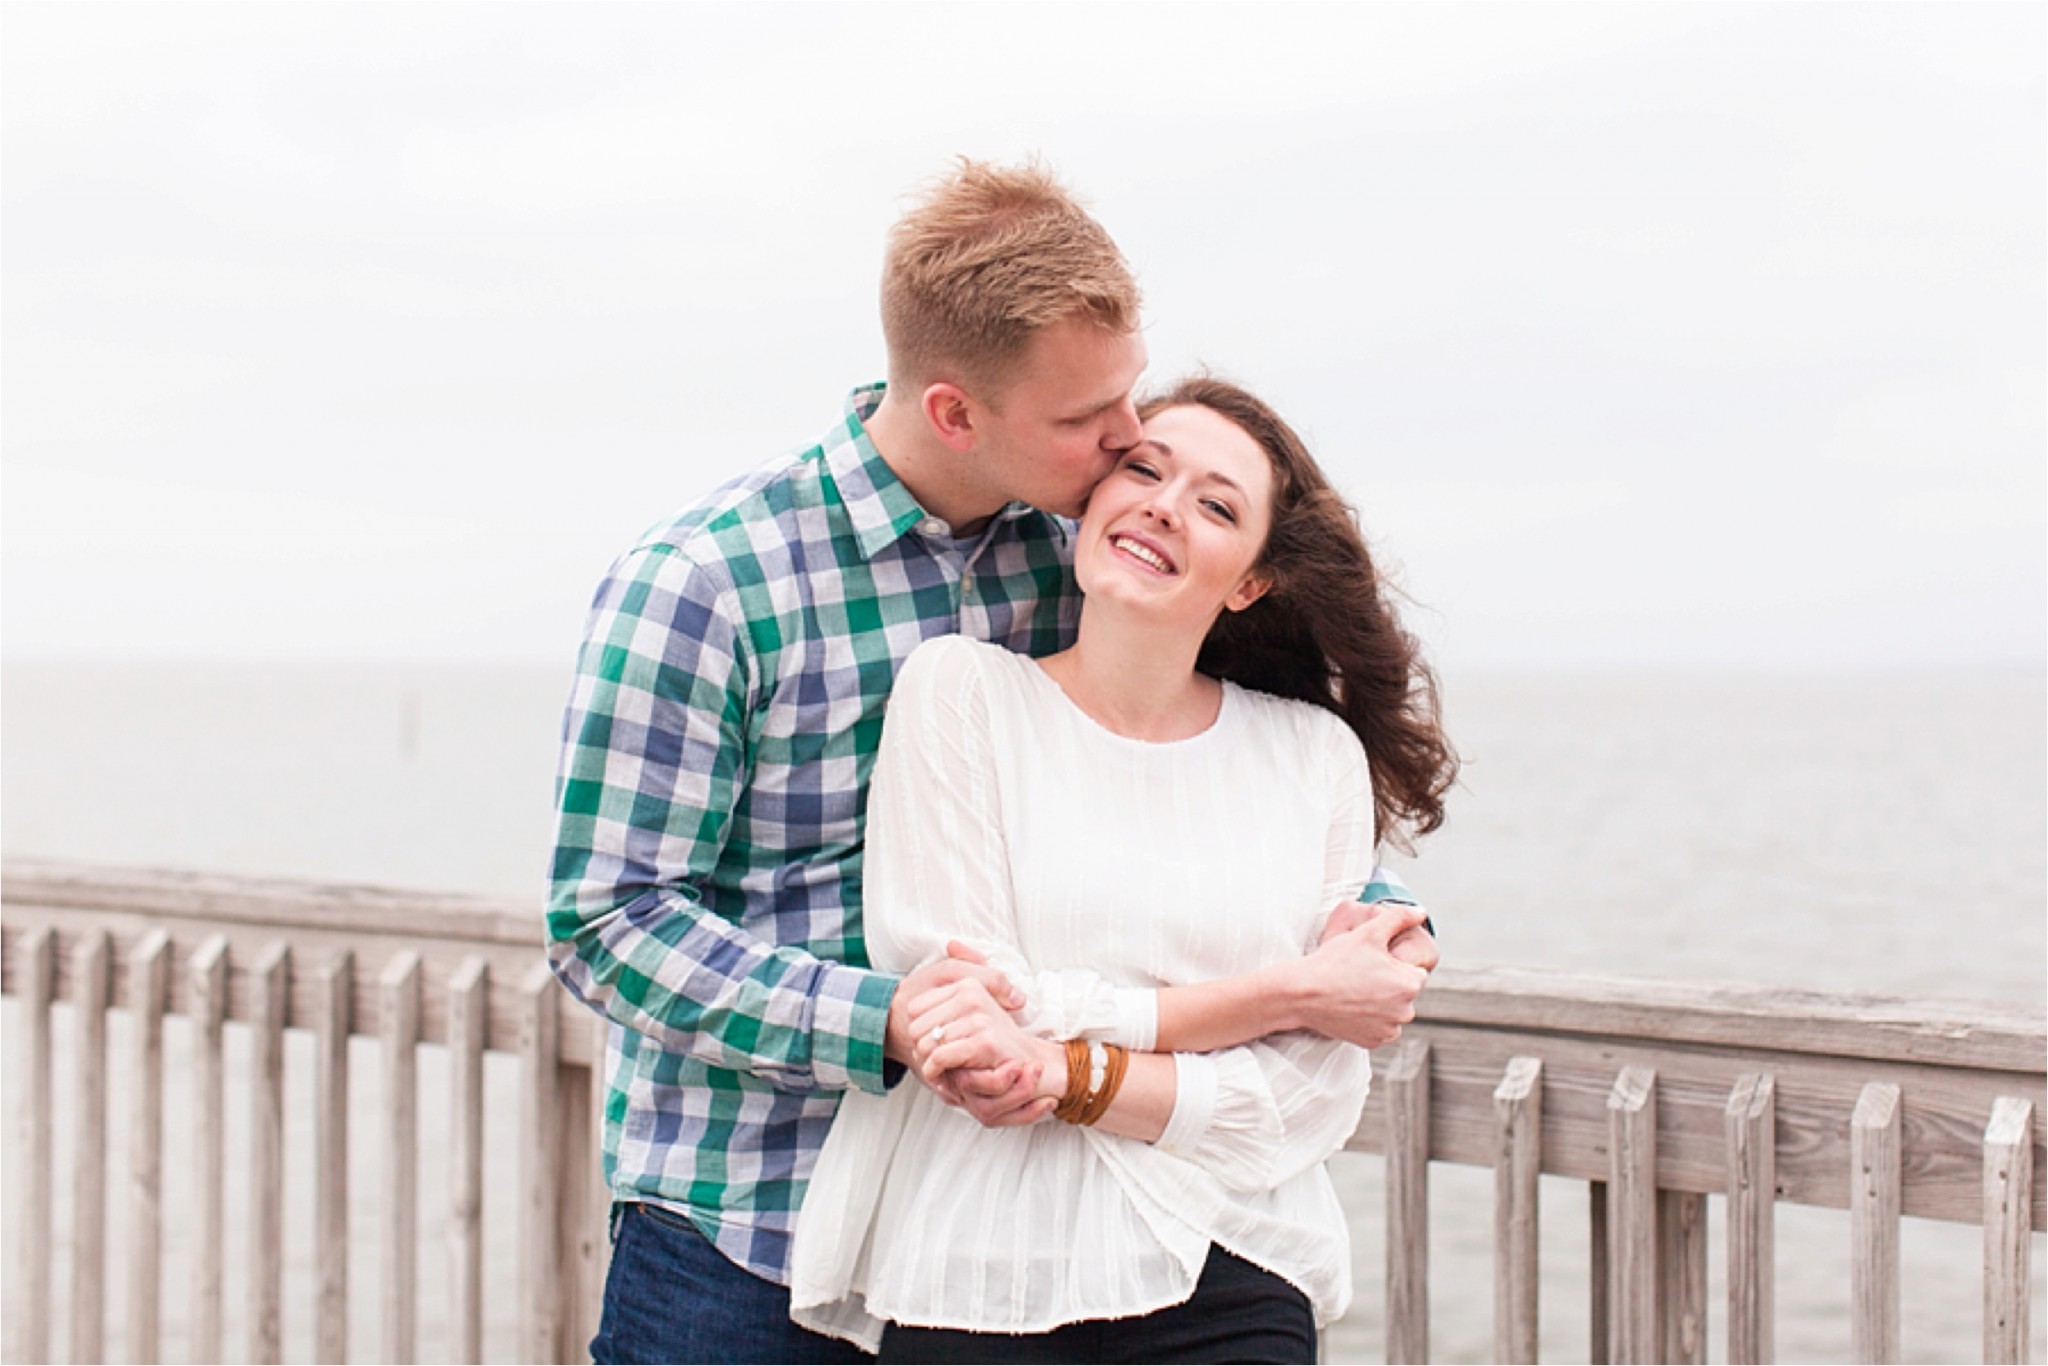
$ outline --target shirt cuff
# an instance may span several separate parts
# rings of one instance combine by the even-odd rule
[[[1176,1069],[1176,1096],[1173,1111],[1155,1146],[1176,1156],[1190,1157],[1211,1125],[1215,1111],[1218,1087],[1216,1062],[1205,1055],[1189,1053],[1174,1054]]]
[[[887,1090],[883,1053],[890,1004],[900,979],[893,976],[838,964],[823,963],[813,1012],[811,1072],[813,1084],[823,1089],[843,1090],[857,1088],[879,1094]]]
[[[1115,994],[1115,1016],[1114,1035],[1111,1040],[1133,1051],[1148,1052],[1154,1051],[1157,1039],[1158,1009],[1157,991],[1149,988],[1119,988]]]

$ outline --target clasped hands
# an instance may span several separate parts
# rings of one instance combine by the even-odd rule
[[[1063,1046],[1025,1032],[1014,1018],[1026,1003],[1022,992],[969,945],[950,941],[946,955],[904,977],[891,1004],[885,1053],[910,1068],[947,1103],[963,1109],[986,1127],[1010,1127],[1037,1123],[1052,1112],[1067,1083]],[[1348,903],[1333,910],[1316,949],[1299,959],[1255,971],[1262,1017],[1244,1038],[1299,1028],[1372,1049],[1393,1041],[1414,1015],[1414,1002],[1439,958],[1436,944],[1424,928],[1421,908],[1389,903]]]

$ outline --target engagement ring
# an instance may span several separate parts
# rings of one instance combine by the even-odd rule
[[[933,1028],[930,1032],[928,1037],[935,1046],[943,1042],[945,1034],[945,1026],[942,1024]]]

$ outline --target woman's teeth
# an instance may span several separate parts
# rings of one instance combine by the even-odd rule
[[[1112,539],[1112,545],[1162,573],[1174,573],[1171,565],[1160,556],[1142,543],[1126,537],[1119,536]]]

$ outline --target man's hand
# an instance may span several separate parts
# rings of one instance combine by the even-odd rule
[[[1438,965],[1440,955],[1436,941],[1420,922],[1393,937],[1389,945],[1390,952],[1398,960],[1429,972]],[[1334,936],[1369,923],[1381,916],[1402,908],[1405,903],[1378,902],[1374,903],[1347,902],[1333,910],[1319,942],[1326,942]]]
[[[1396,956],[1391,944],[1418,930],[1426,914],[1417,906],[1386,904],[1339,908],[1317,949],[1283,969],[1287,987],[1295,994],[1301,1025],[1324,1036],[1374,1049],[1399,1038],[1402,1026],[1414,1019],[1414,1003],[1428,977],[1427,969]],[[1435,945],[1424,934],[1424,945],[1409,945],[1409,953],[1424,953],[1434,963]],[[1350,927],[1338,928],[1340,916]]]

